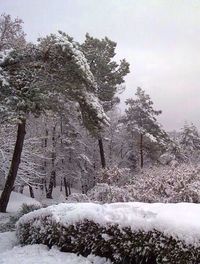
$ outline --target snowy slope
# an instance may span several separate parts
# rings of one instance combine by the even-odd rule
[[[40,205],[40,203],[34,199],[26,196],[22,194],[14,192],[12,192],[11,195],[8,205],[7,210],[7,212],[11,213],[16,212],[21,208],[22,204],[33,205],[31,204]],[[1,195],[1,191],[0,193]]]
[[[155,229],[161,232],[164,232],[165,235],[173,237],[183,241],[187,244],[200,245],[200,205],[198,204],[179,203],[175,204],[166,204],[156,203],[154,204],[140,203],[134,202],[136,203],[121,203],[105,204],[103,205],[90,203],[62,204],[50,206],[25,215],[20,219],[18,223],[23,225],[26,222],[30,220],[34,217],[40,218],[42,216],[51,215],[53,220],[67,226],[86,219],[91,220],[102,225],[106,225],[110,223],[117,223],[121,227],[130,227],[134,230],[139,230],[149,231]],[[41,224],[39,220],[37,224]]]

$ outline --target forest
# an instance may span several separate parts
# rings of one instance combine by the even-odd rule
[[[172,207],[154,207],[153,203],[172,204],[185,203],[192,204],[187,210],[196,210],[195,204],[200,203],[200,169],[199,165],[200,147],[200,130],[190,121],[183,123],[179,130],[166,131],[159,121],[162,111],[155,106],[153,100],[143,87],[132,87],[133,95],[125,101],[126,107],[122,109],[120,99],[126,88],[126,75],[134,75],[126,58],[116,59],[116,42],[107,37],[99,39],[86,32],[84,42],[78,42],[65,32],[61,31],[40,37],[35,43],[28,42],[23,27],[23,21],[19,18],[15,18],[3,13],[0,17],[0,213],[0,231],[10,231],[11,219],[1,225],[1,221],[9,210],[9,203],[12,199],[12,193],[32,198],[39,203],[33,207],[25,205],[24,210],[31,211],[39,206],[43,208],[22,217],[17,224],[18,239],[22,245],[33,244],[43,244],[49,247],[56,245],[64,252],[80,253],[84,258],[91,254],[109,259],[110,263],[195,263],[200,257],[200,245],[196,248],[190,240],[183,240],[184,235],[189,239],[189,233],[195,242],[200,231],[191,234],[192,225],[187,234],[168,228],[169,233],[162,233],[163,221],[149,223],[148,219],[154,219],[157,213],[169,210],[169,214],[175,215]],[[72,204],[79,213],[75,222],[75,215],[69,215],[68,221],[62,212],[70,212]],[[38,236],[37,225],[43,228],[41,232],[51,232],[51,239]],[[51,227],[54,214],[62,220]],[[135,212],[133,204],[141,202],[141,209]],[[105,228],[108,218],[112,219],[113,225]],[[140,230],[144,220],[148,233]],[[182,214],[187,207],[176,207]],[[135,250],[129,247],[129,241],[133,241]],[[96,241],[93,248],[89,243],[90,239]],[[121,219],[117,209],[121,211],[125,218]],[[67,232],[74,240],[64,237]],[[122,233],[118,225],[125,225]],[[80,219],[87,220],[76,226]],[[147,212],[142,202],[148,204]],[[97,243],[101,236],[104,242]],[[102,217],[101,221],[97,219],[99,213]],[[166,250],[162,243],[169,246]],[[68,261],[59,263],[77,263]],[[74,235],[77,231],[81,237]],[[116,236],[116,240],[108,238]],[[50,224],[51,231],[47,228]],[[147,239],[149,244],[145,246]],[[141,218],[139,223],[137,217]]]

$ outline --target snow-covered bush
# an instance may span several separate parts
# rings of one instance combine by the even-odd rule
[[[167,166],[155,167],[142,170],[137,176],[136,174],[134,181],[130,185],[126,186],[127,190],[135,201],[150,202],[189,202],[200,203],[200,172],[199,168],[190,166],[189,164],[182,164],[178,166]]]
[[[70,203],[77,202],[90,202],[90,201],[89,197],[85,194],[77,193],[73,193],[69,195],[67,199],[67,202],[72,202]]]
[[[167,165],[171,163],[171,162],[175,160],[175,156],[170,153],[165,153],[161,155],[159,159],[159,162],[163,165]]]
[[[108,168],[100,170],[97,174],[97,175],[96,179],[98,183],[106,183],[110,185],[121,186],[125,185],[130,179],[130,169],[126,168],[119,168],[115,166],[116,167],[110,168]]]
[[[116,182],[114,178],[115,173],[111,174],[113,176],[112,181],[108,178],[107,183],[102,183],[98,184],[89,191],[86,195],[93,201],[97,201],[102,203],[125,202],[135,201],[144,202],[187,202],[200,203],[200,168],[192,166],[188,164],[179,164],[175,161],[168,166],[152,167],[153,168],[144,169],[136,175],[135,174],[133,179],[126,182],[126,184],[118,186],[115,186],[115,183],[119,182],[116,176]],[[110,175],[109,173],[105,173],[105,176]]]
[[[118,187],[106,184],[107,183],[100,183],[102,184],[97,184],[94,188],[89,191],[87,195],[92,201],[97,201],[103,203],[126,202],[133,201],[133,199],[130,193],[128,191],[127,193],[126,187]]]
[[[41,206],[33,204],[29,204],[29,205],[24,203],[19,211],[14,215],[10,216],[8,221],[4,223],[0,224],[0,232],[5,232],[15,230],[15,225],[18,220],[25,214],[26,214],[35,210],[37,210],[41,208]]]
[[[191,223],[191,228],[185,228],[185,222],[182,223],[182,217],[177,218],[176,213],[183,216],[187,210],[186,221],[190,220],[188,212],[190,209],[194,219],[198,219],[199,210],[195,205],[191,205],[184,207],[183,204],[177,205],[153,205],[134,203],[103,205],[87,203],[74,204],[61,204],[56,206],[52,206],[27,214],[20,219],[17,225],[17,237],[21,244],[44,244],[50,247],[57,245],[62,251],[67,252],[78,253],[86,256],[92,253],[98,256],[106,257],[111,259],[112,263],[117,264],[125,263],[128,264],[132,263],[141,264],[149,263],[154,264],[160,263],[181,264],[190,264],[199,263],[200,259],[200,237],[198,221]],[[166,219],[166,209],[168,214]],[[180,227],[178,230],[177,225]],[[153,209],[152,211],[146,211]]]

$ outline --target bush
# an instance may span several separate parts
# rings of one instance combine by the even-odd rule
[[[109,168],[101,169],[97,174],[96,179],[98,183],[106,183],[110,185],[118,186],[119,187],[125,185],[130,179],[131,178],[130,169],[126,168],[125,168],[111,167],[113,168]]]
[[[17,213],[16,215],[10,216],[8,221],[7,222],[0,225],[0,232],[4,232],[11,231],[15,230],[15,225],[16,223],[23,215],[33,211],[41,208],[40,206],[32,204],[33,205],[22,204],[21,208]]]
[[[126,177],[122,174],[126,171],[117,168],[104,170],[100,173],[99,178],[100,183],[93,187],[86,195],[93,201],[97,201],[105,203],[138,201],[141,202],[153,202],[176,203],[181,202],[200,203],[200,167],[190,164],[178,164],[173,162],[168,166],[153,167],[142,170],[133,176],[132,177],[128,176],[127,181],[123,181]],[[119,175],[123,176],[121,180]]]
[[[76,202],[90,202],[90,201],[89,197],[85,194],[77,193],[74,193],[70,194],[67,198],[67,202],[73,203]]]
[[[126,187],[122,188],[122,187],[113,186],[103,183],[102,184],[98,184],[89,191],[87,195],[92,201],[97,201],[103,203],[125,202],[133,201],[134,200],[129,191],[128,192]]]
[[[151,264],[163,263],[174,264],[192,264],[200,262],[200,248],[197,242],[195,246],[187,244],[183,241],[165,234],[159,230],[154,229],[150,230],[133,230],[130,226],[122,227],[119,223],[109,222],[106,225],[104,222],[100,223],[97,219],[102,217],[100,209],[100,205],[96,205],[98,216],[93,215],[93,220],[91,220],[91,212],[89,212],[89,216],[86,220],[86,212],[87,205],[80,211],[81,206],[74,207],[75,205],[69,204],[64,207],[52,207],[47,210],[40,210],[35,214],[31,213],[20,219],[17,225],[17,236],[21,244],[25,245],[28,244],[41,243],[51,247],[56,244],[62,251],[76,253],[87,256],[91,253],[98,256],[109,258],[115,264]],[[75,212],[73,212],[73,208],[75,208]],[[57,209],[58,214],[55,214]]]
[[[130,184],[125,187],[135,201],[148,202],[174,202],[176,203],[181,202],[200,203],[200,180],[199,182],[200,174],[200,170],[198,167],[194,167],[188,164],[182,164],[178,166],[167,166],[155,167],[147,169],[142,170],[140,174],[136,175],[134,180]]]

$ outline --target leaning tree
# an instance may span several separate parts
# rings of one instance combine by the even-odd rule
[[[88,34],[86,34],[86,38],[84,42],[81,46],[82,50],[86,57],[90,66],[91,71],[94,77],[97,84],[97,95],[102,104],[105,111],[111,110],[114,105],[119,102],[119,98],[115,95],[119,92],[122,83],[124,83],[124,78],[129,72],[129,63],[124,59],[118,63],[114,60],[116,47],[117,43],[113,41],[106,37],[102,39],[99,39],[92,37]],[[106,161],[104,152],[102,134],[99,130],[97,134],[102,168],[106,168]]]

